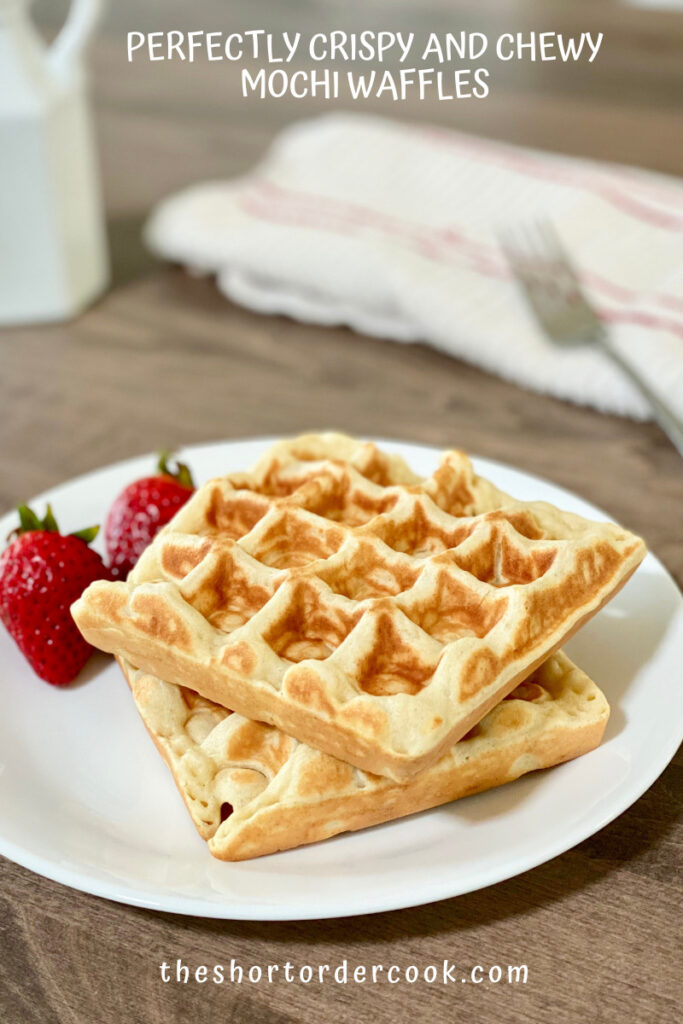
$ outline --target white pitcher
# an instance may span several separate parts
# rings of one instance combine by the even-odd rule
[[[66,319],[78,313],[106,287],[109,272],[103,213],[86,100],[82,62],[83,49],[93,30],[102,0],[73,0],[64,28],[48,49],[30,21],[28,0],[0,0],[0,324],[15,324]]]

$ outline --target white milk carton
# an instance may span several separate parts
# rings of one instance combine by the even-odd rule
[[[73,0],[65,25],[51,47],[47,48],[30,21],[27,0],[0,0],[0,325],[64,320],[78,313],[106,287],[109,272],[104,221],[82,69],[82,52],[99,14],[101,0]]]

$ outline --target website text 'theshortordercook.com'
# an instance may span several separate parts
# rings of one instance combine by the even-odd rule
[[[158,967],[161,982],[165,984],[270,985],[278,983],[355,985],[400,984],[414,984],[420,982],[430,985],[475,984],[527,985],[529,972],[527,965],[475,965],[463,969],[450,959],[419,964],[400,965],[388,963],[354,964],[345,959],[332,963],[314,965],[287,961],[281,963],[249,964],[232,959],[226,964],[201,965],[191,966],[178,959],[162,962]]]

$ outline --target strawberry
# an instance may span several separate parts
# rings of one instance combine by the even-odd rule
[[[186,465],[178,463],[173,471],[168,465],[169,453],[160,453],[157,475],[140,479],[128,485],[116,499],[110,509],[105,522],[105,543],[110,566],[114,576],[125,577],[156,534],[188,499],[195,489],[190,471]]]
[[[97,527],[68,535],[61,535],[49,504],[44,519],[40,520],[28,506],[19,506],[20,527],[9,538],[15,537],[0,556],[0,618],[36,673],[48,683],[61,687],[72,681],[84,666],[93,649],[81,636],[70,614],[70,606],[94,579],[111,577],[100,556],[88,546],[98,532]]]

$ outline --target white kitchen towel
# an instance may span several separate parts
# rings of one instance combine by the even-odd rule
[[[683,416],[683,183],[654,173],[541,153],[425,125],[409,125],[364,115],[333,114],[288,126],[276,140],[263,162],[242,180],[198,184],[162,202],[149,219],[145,238],[156,253],[201,272],[216,273],[220,289],[234,301],[263,313],[283,313],[303,321],[349,325],[357,330],[403,342],[422,341],[527,387],[615,413],[646,419],[651,413],[640,395],[603,354],[586,348],[557,349],[543,337],[511,275],[497,239],[503,230],[548,216],[575,259],[590,297],[611,327],[615,343],[654,388]]]

